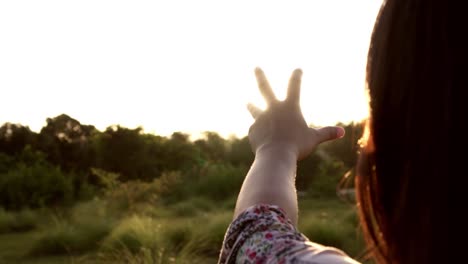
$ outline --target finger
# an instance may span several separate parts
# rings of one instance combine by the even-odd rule
[[[318,139],[319,143],[323,143],[323,142],[340,138],[344,136],[345,132],[345,131],[342,127],[338,127],[331,126],[327,127],[324,127],[316,130],[318,137]]]
[[[289,81],[287,97],[286,100],[290,102],[295,104],[299,104],[300,100],[300,90],[302,74],[302,70],[300,69],[296,69],[292,74],[292,75]]]
[[[264,73],[260,68],[255,68],[255,73],[260,92],[261,92],[267,103],[269,105],[275,102],[276,98],[272,89]]]
[[[258,117],[262,112],[263,111],[254,105],[250,103],[246,105],[248,106],[247,107],[250,113],[254,119],[257,119]]]

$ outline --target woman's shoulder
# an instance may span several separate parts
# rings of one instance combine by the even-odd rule
[[[301,234],[286,216],[283,210],[277,206],[265,204],[258,204],[247,209],[234,220],[229,227],[225,237],[219,263],[357,263],[340,250],[311,242],[308,238]]]

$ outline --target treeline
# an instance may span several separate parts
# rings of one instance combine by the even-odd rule
[[[66,206],[78,200],[88,199],[100,194],[103,188],[108,187],[109,175],[113,175],[121,183],[138,181],[145,182],[152,182],[164,175],[182,175],[182,182],[195,181],[198,186],[203,179],[197,178],[196,174],[202,174],[206,171],[215,171],[223,175],[223,170],[236,174],[237,180],[222,188],[233,190],[224,192],[226,196],[235,195],[239,189],[243,177],[254,157],[247,138],[223,138],[214,132],[206,132],[203,138],[191,142],[188,134],[175,132],[169,138],[143,132],[142,128],[131,129],[116,125],[108,127],[105,131],[99,131],[94,126],[82,124],[77,120],[63,114],[53,118],[47,118],[47,123],[38,134],[30,130],[28,126],[19,124],[5,123],[0,128],[0,207],[7,209],[20,209],[25,207]],[[337,178],[354,166],[356,160],[357,142],[362,133],[362,125],[352,123],[345,126],[346,135],[343,139],[330,143],[324,144],[312,155],[299,164],[297,181],[298,189],[306,191],[313,185],[316,189],[316,193],[323,195],[333,192]],[[212,182],[206,180],[206,186],[199,186],[200,191],[220,187],[211,185],[218,184],[214,174]]]

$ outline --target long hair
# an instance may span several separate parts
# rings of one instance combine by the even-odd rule
[[[463,252],[448,251],[448,209],[453,201],[449,201],[449,191],[461,190],[461,186],[455,186],[458,179],[465,177],[466,163],[460,153],[467,152],[466,143],[460,141],[467,122],[468,89],[466,68],[467,28],[464,18],[463,1],[407,0],[388,0],[383,3],[375,24],[368,55],[366,80],[370,101],[370,114],[357,167],[356,192],[361,223],[367,243],[373,257],[380,263],[447,263],[447,255],[460,256]]]

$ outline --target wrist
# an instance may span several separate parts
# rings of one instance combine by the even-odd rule
[[[257,157],[274,157],[283,160],[292,161],[296,162],[298,159],[299,155],[297,147],[291,144],[281,143],[271,143],[269,144],[265,144],[257,148],[255,155],[257,159]]]

